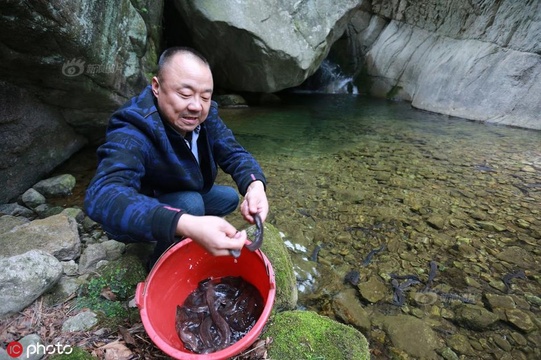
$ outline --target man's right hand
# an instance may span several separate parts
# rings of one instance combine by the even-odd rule
[[[246,230],[239,232],[236,228],[224,219],[216,216],[195,216],[187,214],[183,214],[179,219],[176,230],[177,235],[187,237],[198,243],[208,251],[212,256],[223,256],[230,255],[230,250],[241,249],[245,245],[247,238]]]

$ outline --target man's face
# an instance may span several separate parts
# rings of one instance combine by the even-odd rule
[[[213,89],[213,79],[209,66],[190,53],[176,53],[162,69],[160,76],[152,78],[152,91],[157,100],[159,111],[164,120],[168,122],[180,133],[184,136],[188,132],[192,131],[205,120],[208,114],[211,102],[211,97]]]

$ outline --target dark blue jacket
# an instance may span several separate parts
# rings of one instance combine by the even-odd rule
[[[238,187],[239,192],[244,196],[250,183],[255,180],[261,180],[265,185],[266,181],[258,162],[236,141],[232,132],[219,117],[217,104],[212,102],[207,119],[202,123],[198,143],[200,165],[196,160],[181,135],[171,130],[171,126],[165,126],[159,113],[150,86],[147,86],[141,94],[133,98],[112,115],[107,129],[105,143],[99,147],[97,171],[86,192],[85,209],[88,216],[102,225],[105,230],[121,241],[173,241],[177,222],[182,212],[158,201],[154,195],[182,191],[197,191],[203,193],[208,192],[214,183],[217,173],[217,165],[232,177]]]

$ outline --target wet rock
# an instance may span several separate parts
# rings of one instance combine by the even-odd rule
[[[357,293],[355,289],[347,289],[337,294],[333,299],[333,304],[332,304],[334,313],[337,318],[347,324],[349,324],[366,333],[370,330],[371,326],[370,316],[364,308],[357,297]]]
[[[445,226],[446,221],[445,220],[442,216],[438,215],[433,215],[426,219],[427,224],[433,228],[439,230],[443,229]]]
[[[536,327],[529,315],[526,312],[519,309],[507,309],[505,312],[508,321],[519,329],[525,332],[530,332],[536,329]]]
[[[478,224],[481,228],[488,231],[497,232],[502,232],[508,229],[503,225],[487,221],[479,221]]]
[[[410,355],[418,358],[427,359],[437,359],[436,349],[441,347],[441,343],[439,338],[426,321],[412,316],[404,315],[386,316],[383,319],[383,326],[391,341],[394,346],[405,351]]]
[[[442,357],[446,360],[459,360],[459,359],[458,355],[451,349],[452,348],[446,347],[440,353]]]
[[[372,276],[365,282],[359,284],[358,288],[361,295],[364,299],[372,303],[375,303],[382,300],[388,296],[389,292],[388,288],[378,277]]]
[[[527,301],[531,304],[537,306],[541,306],[541,297],[533,295],[532,293],[525,293],[524,295]]]
[[[516,307],[516,305],[512,297],[507,295],[485,294],[485,297],[492,311],[496,308],[511,309],[517,308]]]
[[[455,309],[455,321],[464,327],[469,328],[474,330],[483,331],[488,329],[494,325],[499,319],[498,315],[491,312],[480,306],[468,304],[459,304]]]
[[[470,356],[474,356],[475,352],[467,337],[461,334],[454,334],[447,338],[446,342],[449,347],[456,352],[462,355]]]
[[[517,246],[510,246],[501,251],[497,256],[498,259],[524,268],[530,269],[534,267],[534,261],[531,253],[525,249],[521,247]]]
[[[499,335],[497,335],[493,337],[494,344],[495,342],[497,346],[498,346],[503,350],[507,352],[510,352],[512,349],[512,345],[503,337]]]

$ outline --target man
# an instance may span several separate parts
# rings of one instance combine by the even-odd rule
[[[165,51],[159,59],[157,75],[152,79],[152,84],[114,113],[107,129],[105,142],[98,150],[98,168],[86,192],[85,205],[87,214],[101,225],[112,237],[124,242],[143,241],[157,241],[151,261],[151,266],[169,246],[182,237],[189,237],[201,245],[212,255],[224,256],[243,247],[247,239],[245,231],[240,232],[223,218],[237,208],[239,201],[236,189],[214,184],[218,166],[232,176],[244,198],[239,209],[249,223],[254,223],[254,215],[259,214],[263,222],[268,214],[268,203],[265,191],[266,181],[259,164],[235,139],[232,133],[219,118],[217,104],[211,100],[213,89],[213,78],[208,62],[202,55],[190,48],[176,47]]]

